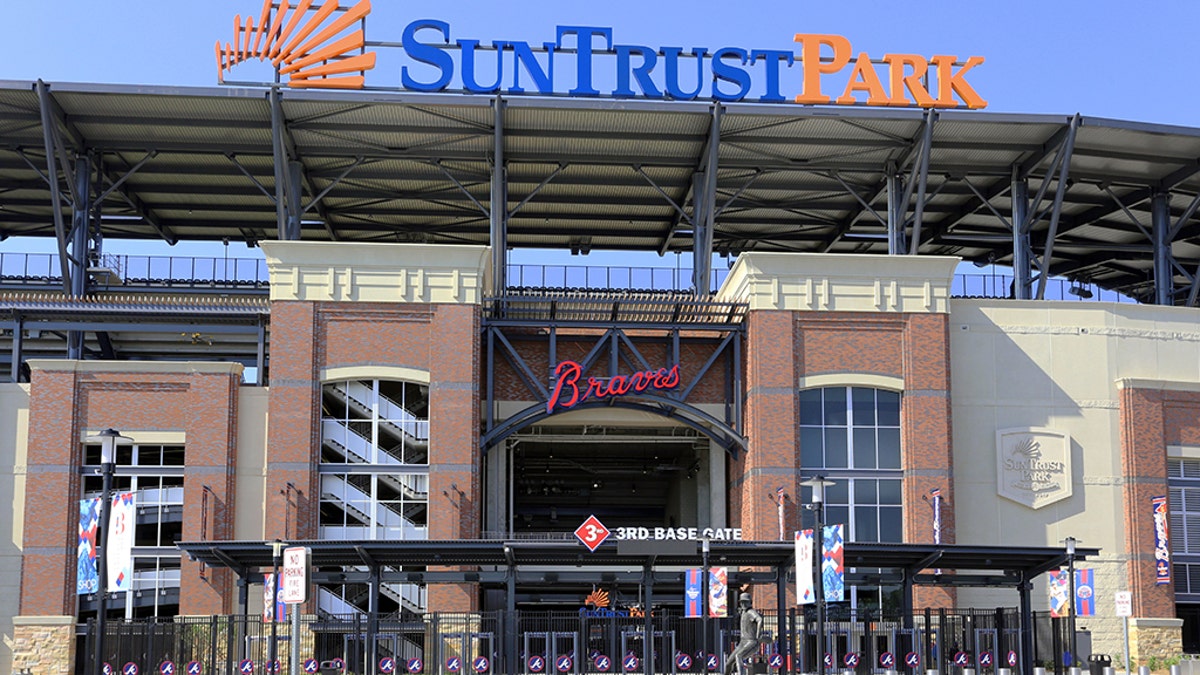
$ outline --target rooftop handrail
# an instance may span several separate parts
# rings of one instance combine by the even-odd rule
[[[266,287],[270,281],[266,260],[254,258],[175,256],[156,256],[105,254],[88,264],[89,269],[103,269],[115,272],[124,285],[252,285]],[[61,269],[58,262],[58,254],[41,253],[2,252],[0,256],[0,282],[38,284],[61,282]]]
[[[266,260],[254,258],[121,255],[106,254],[89,267],[113,270],[122,282],[99,283],[100,288],[125,286],[248,286],[265,289],[270,283]],[[602,290],[609,289],[686,292],[692,289],[692,269],[680,267],[564,265],[559,264],[514,264],[507,267],[508,288],[531,290]],[[0,256],[0,284],[30,285],[34,286],[61,283],[61,275],[57,254],[41,253],[2,252]],[[1000,273],[955,274],[951,287],[951,297],[1012,298],[1013,275]],[[1058,278],[1048,280],[1045,298],[1055,300],[1137,303],[1135,298],[1091,284]],[[711,271],[709,292],[717,291],[728,275],[729,270],[718,267]]]

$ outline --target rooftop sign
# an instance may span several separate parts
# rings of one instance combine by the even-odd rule
[[[984,62],[984,57],[887,53],[879,57],[854,50],[848,38],[834,34],[796,33],[790,44],[771,48],[653,46],[621,43],[610,26],[559,25],[541,44],[501,38],[488,41],[454,35],[450,23],[436,19],[417,19],[401,29],[399,42],[367,42],[364,21],[371,8],[368,0],[344,10],[333,0],[314,6],[311,0],[301,0],[292,12],[286,0],[277,8],[267,0],[258,19],[235,17],[234,41],[216,45],[219,81],[235,66],[249,60],[269,61],[290,87],[366,89],[365,73],[375,67],[377,55],[366,47],[400,49],[399,83],[372,84],[371,89],[489,94],[689,100],[939,108],[984,108],[987,104],[966,79],[971,70]]]

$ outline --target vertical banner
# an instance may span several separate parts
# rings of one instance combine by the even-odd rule
[[[688,569],[686,572],[684,601],[685,605],[685,618],[697,618],[702,617],[702,584],[701,579],[704,571],[700,569]]]
[[[1068,614],[1068,604],[1070,596],[1069,585],[1069,576],[1067,570],[1059,570],[1048,575],[1048,591],[1050,614],[1052,618],[1065,618]]]
[[[709,617],[726,617],[728,613],[727,567],[711,567],[710,571],[709,584]]]
[[[814,544],[813,539],[813,530],[807,529],[795,532],[796,580],[797,587],[796,592],[797,602],[802,605],[815,603],[815,583],[813,561]]]
[[[1154,552],[1156,571],[1156,585],[1162,585],[1170,584],[1169,538],[1168,525],[1168,500],[1167,496],[1152,497],[1155,540]]]
[[[1075,584],[1076,588],[1075,611],[1076,616],[1095,616],[1095,602],[1094,569],[1082,569],[1075,572],[1076,576]]]
[[[115,495],[111,507],[109,529],[107,541],[108,549],[105,553],[106,559],[107,588],[109,592],[122,592],[131,590],[133,581],[132,558],[136,522],[135,495],[132,491]]]
[[[941,545],[941,516],[942,498],[940,488],[936,488],[931,491],[931,503],[933,514],[932,520],[933,534],[933,544]],[[942,570],[939,568],[934,569],[934,574],[941,574]]]
[[[286,605],[282,600],[281,594],[282,586],[282,575],[277,582],[273,573],[265,573],[264,577],[263,590],[263,612],[262,619],[266,624],[273,620],[281,622],[286,621]]]
[[[99,525],[100,512],[102,499],[98,498],[80,500],[80,513],[77,552],[77,594],[89,594],[98,592],[97,552],[96,547]]]
[[[822,577],[824,585],[825,602],[844,602],[844,567],[843,524],[824,527],[824,539],[822,559]]]
[[[783,486],[779,486],[776,491],[777,512],[778,520],[778,535],[779,541],[785,541],[785,495]]]

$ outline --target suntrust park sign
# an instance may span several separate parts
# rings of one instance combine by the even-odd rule
[[[988,105],[966,78],[972,69],[984,62],[984,57],[887,53],[877,56],[854,50],[848,38],[834,34],[796,33],[789,44],[772,47],[710,46],[674,47],[622,43],[611,26],[559,25],[538,45],[523,40],[458,37],[448,22],[433,18],[411,21],[400,32],[400,41],[367,41],[364,21],[371,8],[365,0],[338,14],[337,0],[326,0],[323,4],[301,3],[288,17],[288,4],[276,9],[268,2],[259,18],[235,19],[234,41],[216,45],[219,79],[242,61],[268,59],[290,87],[365,88],[365,74],[377,64],[370,47],[400,49],[399,86],[385,81],[371,88],[435,92],[456,90],[479,94],[543,95],[749,102],[978,109]]]

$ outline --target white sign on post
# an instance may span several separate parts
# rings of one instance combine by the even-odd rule
[[[282,583],[281,600],[287,604],[297,604],[305,602],[307,598],[308,582],[309,550],[304,547],[290,547],[283,551]]]
[[[1119,591],[1114,594],[1115,604],[1115,615],[1119,617],[1132,617],[1132,601],[1131,592],[1127,591]]]

